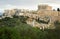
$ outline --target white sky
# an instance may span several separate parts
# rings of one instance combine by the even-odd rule
[[[37,10],[37,6],[40,4],[47,4],[53,7],[54,9],[59,8],[60,8],[60,0],[0,0],[0,10],[9,9],[15,8],[28,9],[32,10],[31,9],[33,10]]]

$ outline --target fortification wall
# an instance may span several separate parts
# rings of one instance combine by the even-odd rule
[[[40,16],[58,16],[58,11],[54,11],[48,10],[41,10],[36,13]],[[60,12],[59,11],[59,13],[60,13]]]

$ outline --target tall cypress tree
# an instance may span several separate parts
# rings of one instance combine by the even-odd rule
[[[57,7],[57,11],[60,11],[59,7],[58,9]]]

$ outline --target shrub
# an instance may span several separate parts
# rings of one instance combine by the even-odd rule
[[[53,30],[49,29],[51,30],[47,29],[43,30],[45,31],[38,29],[40,28],[35,28],[30,26],[30,25],[27,24],[22,22],[20,19],[21,18],[9,18],[7,21],[6,19],[6,18],[2,20],[0,20],[0,25],[4,27],[0,27],[0,39],[60,39],[60,33],[59,35],[60,31],[60,30],[56,29],[51,29]],[[14,27],[11,27],[12,26]]]

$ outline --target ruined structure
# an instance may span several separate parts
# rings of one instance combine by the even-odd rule
[[[52,7],[47,5],[38,5],[38,10],[52,10]]]
[[[31,20],[33,16],[34,19],[37,19],[39,18],[39,20],[42,20],[44,21],[48,19],[49,17],[50,22],[47,24],[39,23],[35,20],[35,21],[28,22],[30,21],[28,19],[27,23],[28,21],[27,25],[28,24],[30,23],[33,22],[33,25],[31,26],[35,26],[36,28],[36,26],[40,28],[41,29],[42,28],[43,29],[47,28],[50,29],[48,28],[52,29],[50,28],[54,29],[55,28],[54,23],[55,21],[60,20],[60,12],[58,11],[53,11],[51,6],[45,5],[38,5],[38,9],[36,13],[35,12],[35,17],[34,14],[31,14],[31,18],[30,18]],[[45,18],[48,17],[47,19]],[[40,21],[40,22],[41,22],[42,21]],[[30,25],[31,25],[32,24],[30,24]],[[35,24],[36,25],[34,25],[34,24]]]
[[[29,24],[34,27],[39,27],[37,28],[43,29],[47,28],[50,29],[54,29],[55,27],[54,28],[54,23],[56,20],[60,20],[60,12],[58,11],[52,10],[52,7],[47,5],[38,5],[38,10],[36,11],[30,11],[26,10],[22,9],[24,10],[17,9],[9,10],[5,10],[5,16],[10,16],[14,15],[21,16],[25,16],[29,17],[26,21],[27,24]]]

